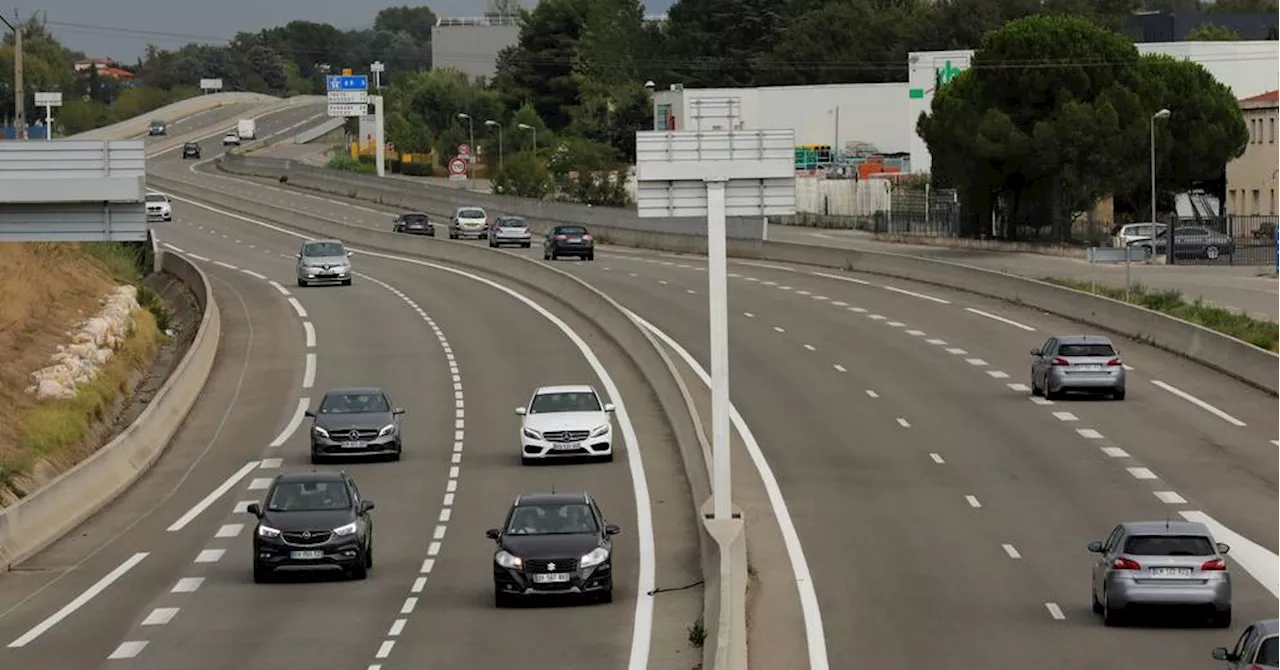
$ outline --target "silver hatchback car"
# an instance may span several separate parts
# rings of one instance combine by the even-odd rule
[[[1117,400],[1124,400],[1126,392],[1126,372],[1118,351],[1107,337],[1094,335],[1053,336],[1039,349],[1032,350],[1031,383],[1032,395],[1043,395],[1048,399],[1054,399],[1067,392],[1104,393]]]
[[[449,230],[449,239],[456,239],[470,237],[474,237],[478,239],[487,239],[489,235],[489,217],[483,208],[470,206],[458,208],[452,218]]]
[[[1140,607],[1183,607],[1199,609],[1208,613],[1215,627],[1230,627],[1232,614],[1232,584],[1224,557],[1229,550],[1227,544],[1215,542],[1208,528],[1203,523],[1179,521],[1122,522],[1115,527],[1107,540],[1090,542],[1087,549],[1098,556],[1092,571],[1092,605],[1094,612],[1102,614],[1106,626],[1121,625],[1126,615]]]
[[[1213,650],[1212,655],[1214,659],[1226,662],[1228,670],[1280,670],[1280,641],[1280,619],[1260,620],[1247,627],[1238,640],[1232,651],[1222,646]]]
[[[341,241],[330,239],[328,240],[311,240],[303,243],[297,256],[297,284],[301,287],[317,284],[340,284],[350,286],[352,282],[352,270],[349,253]]]
[[[532,240],[530,229],[526,220],[520,217],[508,216],[498,216],[490,232],[489,246],[496,248],[505,244],[518,245],[524,248],[530,248]]]

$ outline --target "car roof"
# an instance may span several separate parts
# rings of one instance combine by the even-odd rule
[[[483,207],[476,205],[463,205],[465,206],[460,206],[455,210],[458,211],[469,209],[478,209],[483,211],[484,209]]]
[[[534,391],[534,395],[555,393],[596,392],[592,386],[583,384],[578,385],[561,385],[545,386],[539,387]]]
[[[1059,344],[1113,344],[1108,337],[1100,335],[1060,335],[1055,338]]]
[[[1137,522],[1126,522],[1121,524],[1125,529],[1126,534],[1132,535],[1136,534],[1147,535],[1201,535],[1212,538],[1212,534],[1206,525],[1198,522],[1178,521],[1141,521]]]
[[[1265,636],[1274,636],[1280,633],[1280,619],[1264,619],[1266,620],[1255,621],[1252,625],[1259,630]]]
[[[340,471],[316,471],[314,472],[305,472],[285,473],[277,476],[276,482],[331,482],[342,481],[345,473]]]
[[[331,389],[325,392],[325,396],[341,394],[362,394],[385,393],[380,387],[340,387]]]
[[[401,216],[430,216],[426,212],[418,211],[406,211],[401,214]]]
[[[546,505],[590,502],[590,498],[586,493],[580,492],[574,493],[543,493],[521,494],[516,499],[513,506],[538,505]]]
[[[330,243],[342,245],[344,244],[341,240],[333,239],[311,239],[303,242],[303,246],[318,243]]]

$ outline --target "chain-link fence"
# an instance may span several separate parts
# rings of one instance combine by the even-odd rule
[[[1277,215],[1229,215],[1220,217],[1178,217],[1170,220],[1173,242],[1173,254],[1169,253],[1169,234],[1164,230],[1147,245],[1154,255],[1164,257],[1174,265],[1228,265],[1267,268],[1275,268],[1277,263]]]

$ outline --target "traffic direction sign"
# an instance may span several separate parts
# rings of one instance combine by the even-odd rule
[[[327,77],[327,90],[331,92],[336,91],[368,91],[368,79],[367,75],[332,75]]]
[[[369,95],[367,91],[357,91],[346,90],[342,91],[330,91],[327,96],[327,101],[331,104],[343,103],[346,104],[367,104],[369,100]]]
[[[368,112],[368,105],[363,103],[331,103],[328,104],[328,116],[333,117],[355,117],[366,116]]]

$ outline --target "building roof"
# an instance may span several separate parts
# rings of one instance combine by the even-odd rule
[[[105,68],[98,71],[101,76],[113,77],[117,78],[128,79],[135,77],[135,74],[127,70],[119,68]]]
[[[1272,90],[1267,92],[1238,100],[1241,103],[1261,103],[1265,102],[1276,103],[1280,103],[1280,90]]]

